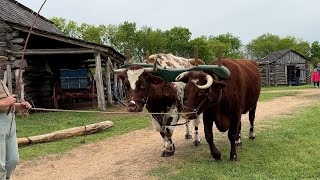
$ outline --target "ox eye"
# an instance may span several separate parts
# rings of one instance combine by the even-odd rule
[[[204,91],[200,91],[198,94],[198,96],[203,96],[207,93]]]
[[[145,83],[141,85],[140,88],[143,89],[147,86],[146,85]]]

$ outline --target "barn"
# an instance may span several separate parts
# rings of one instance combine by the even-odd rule
[[[6,83],[11,92],[17,94],[20,100],[25,99],[32,102],[35,107],[41,107],[45,108],[52,107],[59,107],[59,102],[67,99],[72,100],[70,94],[72,94],[74,98],[79,97],[95,98],[98,102],[98,106],[101,110],[105,110],[107,105],[111,105],[112,101],[110,70],[105,62],[109,57],[116,67],[120,67],[124,62],[126,58],[112,47],[94,43],[66,36],[55,27],[51,21],[42,16],[39,16],[33,28],[24,57],[25,61],[21,61],[23,53],[23,48],[31,25],[35,18],[36,13],[27,7],[14,0],[0,0],[0,57],[6,59],[6,63],[2,63],[0,72],[1,76]],[[23,68],[22,75],[19,76],[19,70],[21,66]],[[16,81],[17,77],[22,77],[20,81]],[[113,78],[116,82],[118,78]],[[20,87],[16,92],[16,87]]]
[[[288,75],[294,74],[297,65],[299,67],[301,72],[300,75],[300,83],[303,84],[309,83],[310,71],[310,60],[301,54],[293,50],[289,49],[283,49],[285,50],[276,51],[271,53],[267,56],[257,61],[259,65],[261,74],[262,86],[271,86],[284,85],[288,85]],[[293,84],[295,84],[295,79],[293,79]]]

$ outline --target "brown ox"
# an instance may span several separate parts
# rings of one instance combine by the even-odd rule
[[[205,137],[209,145],[211,151],[211,155],[217,160],[221,160],[221,154],[216,147],[213,141],[213,134],[212,130],[213,122],[215,122],[217,129],[222,132],[228,131],[228,137],[231,144],[230,160],[234,161],[237,160],[236,141],[240,141],[241,121],[241,115],[249,112],[250,129],[249,136],[252,141],[255,137],[254,130],[254,120],[257,103],[260,93],[261,80],[260,79],[259,69],[256,63],[251,60],[241,60],[223,59],[222,64],[230,70],[230,77],[224,80],[219,78],[213,74],[208,74],[203,72],[193,71],[181,73],[176,79],[177,81],[181,81],[186,83],[185,91],[184,112],[194,111],[198,114],[203,113],[203,117]],[[191,119],[195,118],[196,114],[188,114],[183,116],[188,119],[191,118]],[[217,65],[217,61],[212,63]]]
[[[128,111],[133,112],[141,112],[145,104],[149,113],[169,113],[164,115],[156,114],[151,115],[152,122],[154,129],[160,133],[164,141],[164,148],[161,154],[162,157],[166,156],[170,156],[174,154],[175,148],[171,138],[175,127],[180,117],[178,113],[182,112],[183,91],[185,84],[180,82],[169,83],[157,76],[153,75],[153,68],[144,68],[139,65],[132,65],[128,67],[129,68],[116,70],[116,72],[123,81],[127,89],[128,105]],[[158,54],[150,56],[150,62],[155,62],[159,65],[166,68],[187,68],[192,67],[192,59],[187,59],[180,57],[173,56],[172,54]],[[198,127],[199,121],[197,118],[193,121],[194,129],[195,127],[193,144],[196,146],[201,142],[198,133]],[[186,133],[185,138],[188,139],[192,137],[189,128],[188,123],[186,123]]]

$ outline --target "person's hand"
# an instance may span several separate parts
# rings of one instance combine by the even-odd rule
[[[29,109],[33,107],[30,105],[31,104],[26,101],[24,101],[19,104],[21,104],[21,108],[24,109]]]
[[[15,104],[13,103],[16,103],[16,95],[12,94],[14,95],[11,95],[3,99],[3,106],[5,107],[9,107]]]

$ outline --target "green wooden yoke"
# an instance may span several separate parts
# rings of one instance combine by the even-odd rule
[[[212,65],[200,65],[189,68],[183,68],[179,69],[171,68],[164,68],[160,66],[157,65],[157,71],[153,73],[155,75],[162,78],[164,81],[169,82],[175,82],[176,77],[183,72],[190,71],[202,71],[208,73],[213,73],[223,79],[227,79],[230,75],[230,73],[229,69],[224,66]],[[125,64],[120,68],[126,68],[130,66],[135,65],[141,66],[145,68],[152,68],[153,66],[153,64],[138,63],[135,63],[131,64]]]

